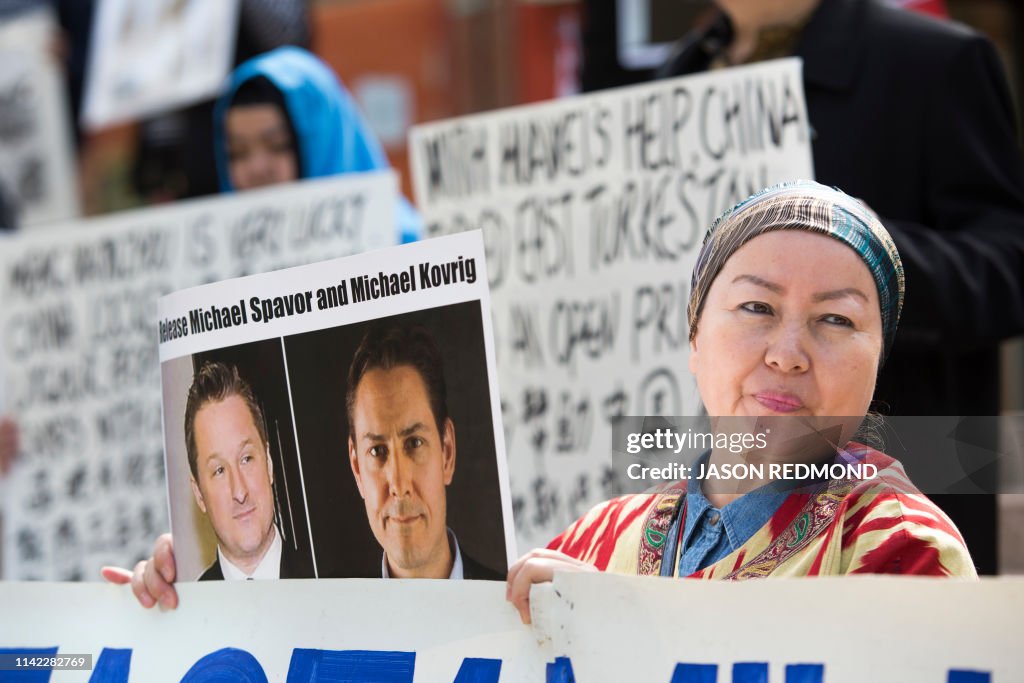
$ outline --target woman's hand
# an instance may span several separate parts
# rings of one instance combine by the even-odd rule
[[[507,581],[506,597],[517,609],[524,624],[531,624],[529,600],[530,587],[534,584],[552,581],[554,571],[599,572],[596,567],[554,550],[542,549],[535,549],[522,557],[509,569]]]
[[[176,579],[172,537],[170,534],[162,534],[156,541],[152,557],[137,564],[133,572],[123,568],[107,566],[101,569],[102,576],[111,583],[120,584],[130,583],[135,596],[143,607],[150,608],[159,602],[163,608],[174,609],[178,606],[178,597],[173,584]]]

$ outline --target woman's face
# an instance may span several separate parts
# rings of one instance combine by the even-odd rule
[[[700,395],[710,416],[864,416],[872,399],[882,346],[882,326],[876,286],[867,266],[851,248],[830,237],[793,229],[759,235],[732,254],[709,289],[691,346],[690,369],[695,374]]]
[[[299,176],[294,145],[287,121],[279,108],[272,104],[257,104],[230,107],[225,118],[225,134],[231,184],[238,191],[297,180]]]

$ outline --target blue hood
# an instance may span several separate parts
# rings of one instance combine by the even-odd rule
[[[330,68],[309,52],[297,47],[283,47],[250,59],[237,67],[231,75],[228,85],[216,102],[214,113],[214,149],[221,190],[227,192],[233,191],[229,177],[226,145],[223,132],[224,120],[230,103],[241,84],[262,75],[281,92],[299,146],[300,178],[314,178],[353,172],[364,172],[389,168],[389,164],[378,140],[358,111],[349,93],[340,83]],[[398,205],[398,223],[403,242],[416,240],[422,232],[422,220],[408,201],[400,195]]]

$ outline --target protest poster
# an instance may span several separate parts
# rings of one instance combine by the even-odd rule
[[[232,67],[237,29],[239,0],[222,0],[215,2],[200,0],[150,0],[143,2],[128,0],[99,0],[95,12],[81,118],[84,126],[93,130],[188,105],[216,95]]]
[[[159,296],[189,286],[341,256],[398,243],[394,217],[396,179],[391,172],[315,180],[113,215],[3,238],[0,251],[0,329],[4,330],[0,360],[5,386],[4,412],[14,415],[21,431],[21,453],[10,476],[0,483],[4,525],[3,576],[10,579],[97,580],[103,564],[130,566],[150,553],[155,536],[168,528],[161,428],[161,404],[156,303]]]
[[[49,46],[59,30],[51,10],[32,10],[0,25],[0,125],[0,190],[17,215],[18,226],[26,227],[70,219],[80,214],[74,177],[69,115],[60,66]]]
[[[486,273],[481,236],[477,231],[203,286],[166,295],[158,303],[166,465],[178,579],[424,576],[503,580],[516,554],[499,409]]]
[[[1024,655],[1017,641],[1024,626],[1024,581],[1018,578],[966,582],[937,579],[869,577],[782,581],[709,582],[593,574],[558,574],[552,584],[536,585],[531,598],[534,626],[524,626],[504,595],[504,584],[487,582],[335,580],[179,584],[180,606],[172,612],[141,609],[128,587],[91,584],[0,584],[0,603],[19,618],[0,620],[0,666],[13,668],[15,657],[90,656],[90,670],[35,672],[53,683],[203,683],[209,681],[389,681],[397,683],[565,683],[618,683],[629,680],[656,683],[861,683],[865,681],[912,683],[998,683],[1022,680]],[[0,681],[29,680],[26,672],[0,671]]]
[[[0,621],[0,667],[15,652],[42,650],[64,654],[92,654],[91,671],[54,671],[49,683],[158,683],[230,681],[234,683],[342,681],[447,682],[455,681],[541,683],[545,680],[543,662],[538,666],[536,638],[504,599],[503,583],[408,580],[327,579],[179,584],[180,607],[171,613],[141,608],[128,588],[93,584],[0,584],[0,601],[19,619]],[[0,670],[0,681],[24,680],[23,673]]]
[[[893,681],[923,683],[991,683],[1019,680],[1024,676],[1024,653],[1016,642],[1024,624],[1024,579],[1010,578],[963,581],[941,578],[863,576],[761,581],[665,581],[659,577],[622,577],[597,574],[559,574],[552,584],[539,586],[544,597],[532,594],[537,631],[550,634],[552,651],[570,660],[576,681],[663,681],[667,683],[859,683],[865,681]]]
[[[624,415],[697,415],[701,409],[696,388],[687,370],[688,340],[687,308],[691,270],[703,236],[715,217],[756,191],[779,181],[813,177],[810,137],[799,59],[787,59],[417,126],[410,136],[415,194],[430,236],[478,228],[483,230],[492,296],[502,407],[518,541],[524,549],[543,545],[597,502],[609,498],[618,490],[611,465],[611,420]]]

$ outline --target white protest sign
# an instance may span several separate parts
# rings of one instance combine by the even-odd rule
[[[382,576],[384,551],[391,575],[503,580],[516,553],[497,386],[486,270],[480,232],[470,232],[193,288],[167,295],[158,301],[166,466],[179,581],[232,578],[233,567],[249,562],[248,576],[261,566],[260,578],[346,578]]]
[[[930,578],[856,577],[737,581],[667,581],[659,577],[625,577],[602,574],[564,574],[532,591],[533,615],[539,631],[550,634],[552,651],[571,660],[576,681],[643,681],[673,683],[860,683],[864,681],[898,681],[902,683],[997,683],[1024,678],[1024,653],[1018,639],[1024,628],[1024,581],[1018,578],[969,581]]]
[[[129,0],[100,0],[97,5],[90,46],[89,65],[82,110],[83,125],[95,129],[188,105],[216,94],[230,71],[233,59],[238,18],[238,0],[148,0],[144,2]]]
[[[59,31],[51,11],[31,11],[0,25],[0,126],[0,180],[7,199],[15,204],[20,226],[29,226],[74,218],[79,212],[73,167],[69,118],[59,65],[48,47]]]
[[[687,370],[688,332],[686,313],[691,269],[705,232],[717,214],[774,182],[813,177],[810,138],[799,60],[788,59],[414,127],[410,139],[417,202],[431,236],[480,227],[484,233],[492,293],[502,404],[518,538],[524,549],[544,544],[595,503],[612,495],[610,419],[623,415],[690,415],[699,410],[699,395]]]
[[[5,578],[98,579],[98,568],[107,562],[127,566],[149,553],[155,536],[167,528],[161,424],[156,301],[160,296],[183,287],[350,254],[395,243],[395,176],[389,172],[318,180],[120,214],[2,239],[0,250],[0,327],[3,331],[0,365],[6,373],[6,410],[17,417],[23,450],[1,496],[5,525],[3,558]]]
[[[14,652],[46,647],[64,654],[92,654],[93,671],[53,671],[50,683],[159,683],[216,681],[392,681],[398,683],[450,683],[455,681],[543,683],[545,666],[533,632],[521,624],[517,612],[504,600],[504,583],[415,580],[349,580],[199,583],[179,586],[180,607],[172,612],[141,609],[128,587],[79,584],[0,584],[0,597],[6,614],[19,617],[0,621],[0,663]],[[1,680],[10,673],[0,669]]]
[[[0,584],[0,603],[11,617],[0,621],[0,665],[13,668],[15,658],[45,655],[92,655],[92,671],[53,671],[51,683],[100,683],[242,681],[388,681],[396,683],[618,682],[683,683],[859,683],[866,681],[913,683],[999,683],[1022,680],[1024,655],[1018,641],[1024,625],[1024,580],[990,579],[974,582],[914,578],[850,577],[734,582],[712,582],[572,573],[533,588],[533,628],[521,625],[499,582],[324,580],[179,585],[180,607],[172,612],[141,609],[128,588],[91,584]]]

